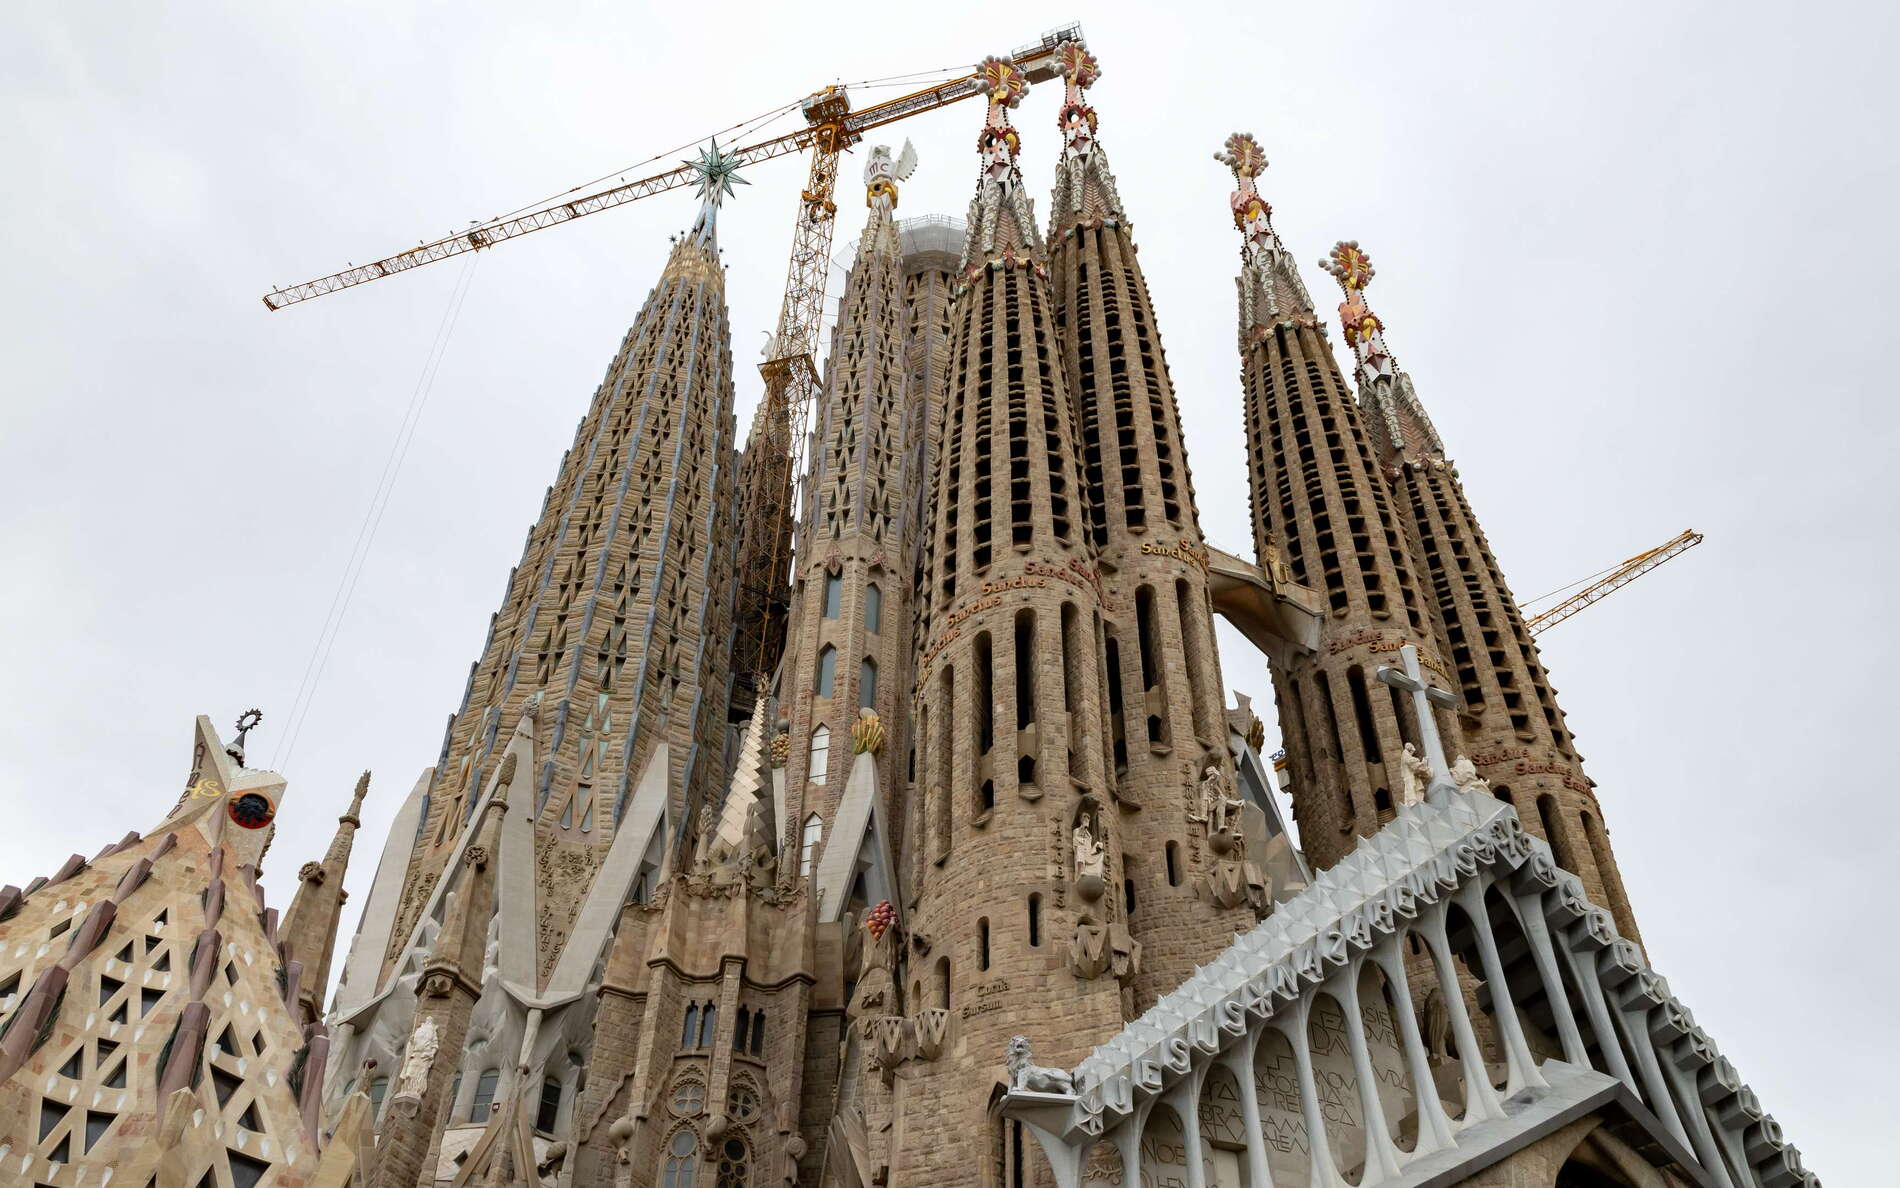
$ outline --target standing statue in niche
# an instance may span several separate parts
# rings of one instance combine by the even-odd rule
[[[1401,758],[1401,771],[1403,779],[1401,806],[1411,806],[1423,801],[1431,780],[1429,765],[1418,752],[1414,743],[1405,742]]]
[[[1218,764],[1210,763],[1205,766],[1199,786],[1198,813],[1190,816],[1191,820],[1204,821],[1210,836],[1226,832],[1234,827],[1243,803],[1233,791],[1231,781]]]
[[[425,1017],[412,1034],[407,1045],[398,1080],[397,1097],[419,1102],[426,1091],[429,1075],[440,1045],[440,1031],[433,1017]]]
[[[709,867],[712,849],[718,828],[718,814],[709,801],[702,805],[698,817],[698,834],[694,862],[695,872],[702,873]]]
[[[745,857],[746,882],[756,891],[764,891],[776,883],[777,861],[772,849],[770,833],[766,825],[763,806],[756,802],[748,807],[746,824]]]
[[[1076,877],[1078,881],[1088,878],[1105,879],[1105,843],[1094,835],[1089,818],[1084,817],[1077,823],[1072,833],[1072,841]]]
[[[485,940],[482,975],[482,983],[486,984],[498,973],[500,942],[500,928],[501,916],[499,911],[490,919]]]

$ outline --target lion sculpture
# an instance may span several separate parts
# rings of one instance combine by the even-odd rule
[[[1072,1073],[1061,1069],[1035,1065],[1031,1061],[1030,1041],[1019,1034],[1009,1039],[1007,1051],[1007,1067],[1011,1091],[1068,1095],[1074,1092]]]

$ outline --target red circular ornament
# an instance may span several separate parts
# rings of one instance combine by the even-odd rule
[[[258,792],[247,792],[231,798],[227,803],[227,811],[230,818],[235,824],[247,829],[259,829],[268,826],[274,818],[275,806],[269,798]]]

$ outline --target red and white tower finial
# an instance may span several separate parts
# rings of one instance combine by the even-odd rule
[[[1021,143],[1019,131],[1010,124],[1008,112],[1020,104],[1030,85],[1026,72],[1010,59],[991,55],[977,65],[974,86],[988,98],[986,121],[977,141],[983,168],[970,210],[963,261],[966,283],[986,261],[1013,266],[1031,261],[1038,249],[1033,220],[1017,166]]]
[[[1271,225],[1271,207],[1258,192],[1255,181],[1266,169],[1268,162],[1259,143],[1250,133],[1236,132],[1228,137],[1221,151],[1214,154],[1214,158],[1228,167],[1235,176],[1237,188],[1230,196],[1230,205],[1236,226],[1244,235],[1248,249],[1279,246]]]
[[[1327,257],[1320,261],[1320,267],[1334,277],[1346,295],[1338,309],[1342,331],[1358,362],[1359,378],[1362,386],[1370,380],[1392,377],[1395,368],[1382,336],[1383,324],[1366,303],[1363,291],[1375,274],[1370,258],[1355,241],[1338,241]]]
[[[1101,76],[1100,62],[1081,42],[1064,43],[1056,56],[1056,64],[1065,81],[1065,101],[1060,113],[1058,122],[1064,136],[1065,150],[1069,156],[1084,156],[1093,145],[1097,124],[1096,111],[1085,102],[1084,94]]]
[[[1443,445],[1415,392],[1410,377],[1396,366],[1383,337],[1383,323],[1365,301],[1364,291],[1376,273],[1370,258],[1356,240],[1339,241],[1319,265],[1337,280],[1346,296],[1338,308],[1342,331],[1355,356],[1361,404],[1386,448],[1409,461],[1443,460]]]
[[[1271,207],[1258,191],[1255,180],[1264,172],[1268,163],[1261,145],[1250,133],[1238,132],[1231,134],[1214,158],[1229,168],[1236,178],[1236,190],[1230,194],[1230,207],[1236,227],[1243,233],[1241,289],[1241,332],[1244,341],[1269,328],[1286,323],[1316,325],[1311,299],[1271,223]]]
[[[1099,60],[1080,42],[1067,42],[1058,50],[1054,61],[1065,82],[1065,99],[1057,122],[1063,138],[1063,151],[1057,166],[1051,213],[1051,234],[1073,235],[1078,226],[1098,227],[1126,222],[1113,174],[1096,137],[1098,121],[1095,109],[1086,102],[1084,92],[1102,76]]]
[[[1009,123],[1008,111],[1018,106],[1030,87],[1027,74],[1011,60],[993,55],[979,63],[976,75],[976,87],[989,98],[985,126],[979,137],[979,151],[983,156],[985,176],[998,181],[1015,167],[1016,157],[1020,150],[1020,135]]]

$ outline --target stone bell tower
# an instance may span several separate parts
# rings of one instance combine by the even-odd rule
[[[1073,41],[1056,55],[1067,87],[1058,123],[1065,140],[1057,170],[1048,241],[1065,377],[1077,411],[1088,539],[1097,551],[1106,598],[1106,663],[1113,786],[1125,857],[1124,901],[1130,930],[1142,946],[1142,971],[1135,983],[1135,1008],[1144,1009],[1255,922],[1255,907],[1265,907],[1265,881],[1244,853],[1241,806],[1235,797],[1207,577],[1209,556],[1201,535],[1171,378],[1132,231],[1086,93],[1101,73],[1095,55]]]
[[[1455,744],[1490,784],[1493,795],[1515,806],[1527,829],[1549,841],[1561,866],[1581,876],[1593,900],[1609,905],[1621,933],[1635,940],[1638,935],[1592,783],[1587,777],[1535,643],[1409,374],[1398,366],[1385,343],[1382,322],[1366,303],[1365,290],[1375,273],[1369,257],[1355,241],[1341,241],[1321,264],[1345,291],[1339,311],[1342,330],[1355,355],[1359,403],[1385,478],[1442,622],[1452,687],[1461,695]]]
[[[1139,954],[1126,928],[1107,747],[1106,683],[1102,661],[1104,591],[1097,572],[1046,257],[1016,163],[1021,140],[1008,115],[1028,88],[1022,69],[992,57],[977,72],[989,106],[978,144],[983,166],[968,220],[930,522],[917,682],[922,885],[908,919],[909,995],[949,1013],[941,1058],[907,1065],[897,1087],[891,1184],[966,1183],[980,1161],[1023,1161],[1033,1140],[986,1112],[1008,1038],[1035,1020],[1041,1034],[1066,1036],[1057,1058],[1068,1059],[1118,1027]]]
[[[909,386],[902,249],[893,214],[900,184],[914,172],[917,158],[907,141],[899,156],[878,145],[864,169],[869,215],[842,297],[822,396],[815,411],[807,486],[809,504],[798,542],[799,572],[779,710],[790,726],[781,832],[794,861],[780,863],[781,884],[811,878],[820,921],[832,921],[898,896],[890,861],[903,743],[891,737],[908,697],[911,656],[910,580],[904,564],[912,549],[904,450],[908,424],[923,408],[922,394]]]
[[[616,1000],[601,987],[623,905],[650,903],[693,839],[695,815],[724,792],[734,556],[731,522],[736,501],[732,365],[717,217],[737,161],[714,144],[693,161],[703,199],[692,229],[676,239],[661,272],[589,404],[509,581],[435,767],[424,773],[393,826],[335,1001],[338,1039],[328,1106],[337,1111],[357,1083],[387,1095],[377,1127],[385,1158],[379,1182],[401,1188],[500,1160],[546,1162],[555,1135],[583,1129],[603,1107],[583,1074],[595,1061],[597,1005]],[[391,1094],[388,1073],[408,1062],[428,1021],[439,1045],[424,1091]]]
[[[1235,133],[1217,158],[1233,170],[1238,185],[1229,202],[1242,237],[1239,332],[1255,546],[1263,566],[1280,553],[1296,579],[1324,597],[1319,647],[1272,667],[1282,732],[1294,778],[1294,808],[1303,847],[1315,870],[1329,867],[1391,816],[1403,787],[1402,747],[1415,733],[1390,690],[1375,682],[1374,673],[1406,644],[1417,646],[1428,667],[1445,674],[1437,647],[1436,609],[1423,590],[1409,537],[1395,517],[1373,443],[1330,349],[1305,286],[1271,222],[1271,208],[1255,188],[1267,160],[1251,134]]]

